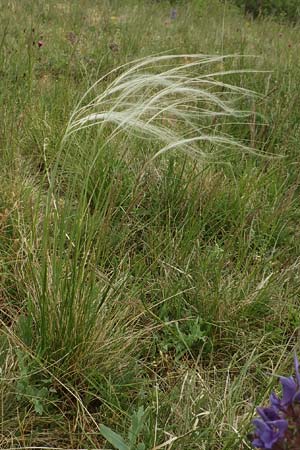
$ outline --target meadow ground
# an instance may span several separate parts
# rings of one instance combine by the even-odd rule
[[[256,405],[265,403],[280,374],[291,374],[293,348],[299,351],[299,237],[300,47],[300,27],[263,19],[252,21],[226,2],[206,1],[177,2],[176,17],[167,1],[134,0],[20,1],[8,0],[0,5],[0,328],[0,419],[0,448],[118,448],[122,450],[164,449],[238,450],[251,448],[247,437]],[[216,149],[215,141],[198,142],[195,156],[177,149],[153,158],[163,145],[156,139],[131,132],[114,133],[115,127],[108,119],[102,126],[85,129],[66,137],[68,122],[80,98],[97,79],[128,61],[165,52],[172,54],[240,55],[198,67],[198,72],[233,72],[209,77],[223,82],[209,87],[211,95],[229,95],[225,83],[255,91],[260,95],[234,95],[234,106],[250,111],[248,115],[193,116],[193,121],[214,136],[223,135],[234,139],[252,150],[230,145]],[[84,100],[86,104],[123,73],[124,67],[106,76]],[[159,117],[160,123],[180,134],[181,123],[172,119],[172,114]],[[180,64],[195,71],[187,55],[167,64]],[[135,100],[146,99],[155,88],[150,85]],[[155,73],[162,69],[147,67]]]

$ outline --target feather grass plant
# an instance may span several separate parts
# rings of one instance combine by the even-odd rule
[[[84,363],[86,348],[95,359],[103,360],[102,355],[97,349],[106,347],[108,342],[119,342],[116,323],[136,322],[128,308],[123,308],[124,316],[122,320],[116,316],[108,320],[109,312],[119,300],[114,284],[122,279],[122,261],[109,278],[99,275],[99,259],[104,246],[102,237],[107,229],[117,206],[117,201],[114,197],[114,181],[109,174],[109,168],[102,173],[105,182],[97,180],[95,173],[102,150],[106,148],[124,132],[127,139],[143,139],[149,143],[146,164],[164,154],[177,149],[192,157],[202,160],[216,159],[219,149],[234,148],[243,152],[254,151],[244,143],[216,130],[215,121],[219,118],[234,117],[238,121],[253,113],[238,107],[242,99],[256,96],[254,92],[226,82],[226,76],[242,73],[237,70],[224,70],[224,61],[235,56],[177,55],[163,55],[143,58],[116,68],[101,78],[83,95],[70,117],[52,172],[46,172],[49,186],[45,216],[43,220],[41,242],[33,244],[36,249],[30,263],[29,302],[39,336],[39,353],[51,360],[61,359],[68,355],[67,370],[80,370],[75,362],[80,360],[82,367],[90,366],[90,358]],[[66,154],[70,147],[67,141],[75,134],[96,126],[99,140],[88,149],[80,150],[80,142],[75,142],[79,150],[78,161],[74,154]],[[66,162],[69,157],[77,161],[71,165],[70,184],[59,187],[60,170],[69,171]],[[122,331],[130,346],[134,349],[134,335],[125,327]],[[92,201],[94,210],[98,214],[89,214]],[[143,175],[145,164],[138,175],[137,180]],[[120,152],[124,154],[128,146],[124,145]],[[100,330],[109,330],[103,338]],[[133,203],[132,199],[126,213]],[[109,297],[113,290],[113,298]]]
[[[142,302],[133,302],[130,298],[135,296],[136,287],[131,287],[131,273],[124,274],[121,259],[112,271],[102,274],[101,259],[104,244],[103,237],[111,225],[114,211],[118,209],[118,201],[115,197],[114,180],[106,169],[102,172],[105,182],[98,181],[95,172],[103,149],[112,148],[116,151],[119,136],[123,131],[127,139],[143,139],[148,143],[146,163],[177,149],[192,157],[202,160],[214,159],[218,149],[233,147],[243,152],[252,151],[247,145],[223,133],[216,132],[215,121],[220,118],[233,117],[238,121],[248,116],[249,112],[238,107],[242,98],[256,96],[254,92],[225,82],[226,76],[241,73],[235,70],[224,70],[224,60],[230,57],[182,54],[178,55],[165,55],[143,58],[115,69],[96,82],[83,96],[72,113],[62,140],[53,170],[46,173],[48,185],[47,205],[41,216],[41,209],[37,209],[33,227],[41,230],[40,236],[21,237],[29,257],[19,275],[24,281],[30,318],[25,317],[20,326],[20,333],[45,364],[60,362],[57,376],[72,379],[74,383],[81,384],[83,377],[88,378],[94,366],[104,374],[110,373],[113,367],[118,367],[118,371],[125,373],[132,364],[132,356],[142,339],[145,343],[154,325],[148,322],[145,327],[139,327],[139,319],[144,315]],[[75,134],[96,126],[98,139],[94,146],[81,148],[79,140],[73,148],[79,148],[78,157],[68,170],[67,158],[74,158],[74,154],[67,155],[71,147],[67,141]],[[70,170],[70,185],[60,185],[61,175]],[[120,348],[128,350],[123,363],[120,358]],[[33,326],[36,336],[29,335],[27,330]],[[111,355],[109,361],[104,358],[105,351]],[[143,164],[137,179],[145,172]],[[94,211],[89,210],[93,196]],[[120,148],[123,155],[128,146]],[[79,177],[74,173],[74,169],[80,171]],[[114,146],[108,145],[114,141]]]
[[[208,160],[215,158],[218,150],[230,147],[243,151],[254,151],[244,143],[216,130],[215,122],[218,118],[233,117],[238,121],[253,113],[238,107],[242,98],[256,96],[254,92],[226,82],[226,76],[242,73],[238,70],[224,70],[225,60],[236,56],[217,56],[180,54],[151,56],[128,63],[113,70],[98,80],[82,97],[70,117],[56,161],[56,167],[48,177],[49,185],[47,216],[44,222],[42,267],[36,272],[41,274],[41,279],[34,284],[39,291],[31,296],[39,299],[35,310],[39,311],[36,321],[41,328],[41,346],[44,352],[49,352],[49,347],[61,358],[65,348],[76,349],[85,348],[91,336],[98,336],[96,329],[99,325],[96,318],[103,300],[100,300],[103,282],[96,276],[95,269],[103,243],[98,231],[107,227],[107,211],[115,209],[116,205],[112,195],[114,182],[105,171],[101,173],[108,181],[98,187],[95,172],[101,152],[124,131],[127,139],[142,139],[148,141],[150,154],[146,159],[146,164],[164,154],[177,149],[192,157]],[[64,166],[68,139],[75,134],[96,126],[101,146],[90,146],[88,158],[81,150],[77,163],[80,171],[80,195],[76,189],[77,178],[72,170],[72,180],[68,189],[68,195],[59,207],[59,199],[53,201],[60,164]],[[90,217],[89,210],[94,192],[98,188],[96,214]],[[51,316],[53,322],[49,325],[46,319]],[[144,165],[137,179],[144,173]],[[109,282],[104,291],[109,288]]]

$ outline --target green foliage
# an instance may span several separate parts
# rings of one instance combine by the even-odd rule
[[[102,424],[100,426],[100,430],[103,436],[109,443],[113,445],[115,449],[120,450],[129,450],[129,446],[128,446],[123,438],[108,427]]]
[[[212,348],[210,336],[211,327],[210,324],[204,322],[200,317],[197,317],[184,320],[180,322],[176,321],[170,323],[166,322],[158,341],[158,345],[161,350],[175,355],[176,360],[180,360],[185,355],[197,358],[199,356],[209,352]]]
[[[24,399],[33,406],[35,413],[39,415],[43,415],[47,409],[47,405],[49,404],[49,398],[57,391],[51,387],[52,380],[47,378],[40,378],[40,372],[36,365],[32,364],[29,357],[25,353],[18,349],[16,349],[17,359],[18,359],[19,373],[16,384],[16,397],[19,402],[24,401]]]
[[[147,410],[146,412],[142,406],[132,415],[131,424],[128,433],[127,440],[124,440],[121,435],[118,434],[112,430],[108,427],[102,424],[100,426],[100,431],[104,438],[118,450],[145,450],[146,446],[144,442],[137,442],[140,435],[143,431],[145,424],[145,420],[147,416]]]
[[[239,6],[243,8],[246,14],[250,14],[256,17],[260,15],[272,15],[287,19],[291,21],[295,22],[300,19],[300,5],[298,0],[235,0],[235,3]]]
[[[198,10],[199,11],[201,12],[205,5],[206,3],[207,5],[207,0],[192,0],[195,6]]]

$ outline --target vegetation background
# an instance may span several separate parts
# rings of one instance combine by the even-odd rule
[[[271,15],[279,17],[282,19],[286,19],[292,22],[297,22],[300,17],[300,3],[296,0],[234,0],[235,4],[243,8],[245,12],[253,15],[256,17],[259,15]]]
[[[296,21],[288,22],[284,16],[299,14],[295,1],[266,3],[265,12],[279,12],[279,17],[260,15],[255,21],[233,2],[212,0],[168,1],[135,0],[19,1],[9,0],[0,4],[0,313],[0,448],[75,448],[117,448],[122,450],[165,449],[239,450],[252,448],[247,438],[256,404],[264,403],[279,374],[290,373],[292,349],[299,348],[299,241],[300,29]],[[212,142],[198,145],[213,157],[196,159],[177,151],[150,159],[160,148],[156,141],[132,134],[118,134],[111,140],[112,124],[83,130],[64,140],[69,119],[80,98],[97,79],[104,77],[97,92],[105,89],[123,69],[104,75],[128,61],[164,52],[184,55],[180,61],[190,64],[189,54],[239,55],[208,64],[208,73],[230,71],[221,78],[226,83],[257,92],[259,96],[240,95],[235,101],[236,108],[249,111],[247,118],[223,116],[196,120],[201,127],[229,136],[253,150],[245,153],[230,145],[218,152]],[[224,96],[224,84],[215,93]],[[90,91],[85,102],[93,99]]]

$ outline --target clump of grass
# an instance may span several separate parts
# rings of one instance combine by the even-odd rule
[[[255,95],[250,91],[217,79],[238,72],[220,70],[207,73],[206,68],[216,64],[223,64],[225,57],[201,55],[165,55],[145,58],[124,66],[126,70],[115,78],[101,93],[84,105],[82,104],[104,80],[119,72],[122,67],[115,69],[98,81],[85,93],[71,116],[57,156],[57,165],[52,174],[47,171],[46,176],[50,187],[47,197],[47,206],[44,212],[43,222],[35,215],[35,226],[40,228],[41,238],[36,235],[28,243],[31,253],[23,280],[27,286],[28,304],[39,339],[36,343],[40,356],[56,360],[68,359],[67,371],[82,370],[88,362],[83,363],[85,350],[89,349],[90,354],[96,355],[101,334],[98,330],[104,331],[102,311],[109,315],[109,311],[119,295],[111,276],[103,279],[101,271],[96,269],[104,245],[101,239],[101,230],[105,230],[118,208],[113,192],[113,181],[105,168],[102,174],[103,179],[96,180],[95,168],[102,156],[101,150],[112,144],[122,130],[130,137],[147,139],[156,148],[157,143],[162,144],[161,148],[148,156],[147,162],[174,149],[178,149],[194,157],[207,158],[209,149],[202,148],[199,143],[209,143],[213,155],[215,147],[233,146],[244,151],[252,151],[246,145],[224,134],[215,132],[214,119],[233,116],[239,119],[248,115],[248,111],[240,110],[235,106],[241,97]],[[82,131],[97,125],[102,147],[97,147],[97,134],[95,145],[89,150],[80,150],[76,163],[71,165],[72,169],[77,166],[81,167],[81,178],[75,175],[68,186],[57,186],[57,169],[70,170],[61,161],[68,138],[76,132]],[[115,332],[120,318],[112,317],[113,342],[117,338]],[[118,264],[112,277],[122,278]],[[114,292],[114,300],[108,300],[110,292]],[[81,361],[81,370],[77,366],[77,360]],[[81,189],[80,194],[77,188],[78,182]],[[107,131],[111,123],[115,126]],[[27,240],[23,235],[23,241],[27,244]],[[123,328],[123,336],[128,335]],[[31,252],[31,246],[37,250]],[[87,157],[86,151],[92,153]],[[124,312],[128,311],[124,304]]]

